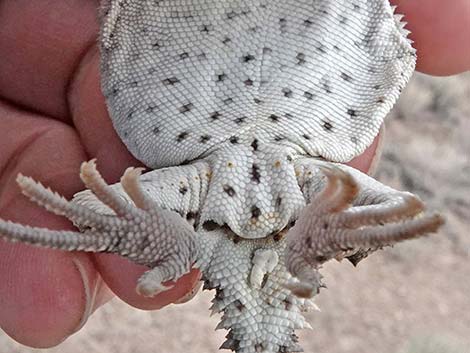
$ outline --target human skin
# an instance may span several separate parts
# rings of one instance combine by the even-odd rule
[[[128,152],[113,130],[99,87],[99,55],[96,44],[98,28],[96,16],[99,1],[87,0],[49,0],[45,1],[3,0],[0,4],[0,161],[0,218],[52,229],[74,229],[70,223],[39,208],[21,195],[15,181],[16,175],[20,172],[42,182],[69,198],[83,187],[77,174],[82,161],[97,157],[100,170],[109,183],[118,181],[126,167],[141,165]],[[40,249],[20,244],[11,244],[0,241],[0,327],[15,340],[32,347],[49,347],[59,343],[82,326],[89,314],[113,296],[109,288],[118,296],[133,306],[144,309],[158,309],[183,297],[197,282],[199,274],[195,270],[178,281],[175,288],[152,299],[144,298],[135,293],[136,280],[145,269],[114,255],[97,255]],[[470,69],[470,38],[468,34],[470,19],[470,3],[466,0],[455,0],[444,8],[439,0],[392,1],[398,5],[398,12],[405,14],[418,52],[418,70],[435,75],[450,75]],[[365,153],[349,163],[363,171],[368,171],[376,153],[377,141]]]

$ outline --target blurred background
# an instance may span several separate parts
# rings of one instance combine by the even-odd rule
[[[306,353],[470,353],[470,73],[447,78],[437,78],[416,74],[387,121],[382,159],[375,174],[380,181],[393,187],[417,193],[432,209],[438,210],[446,216],[447,223],[439,234],[405,243],[375,254],[354,268],[349,262],[329,262],[323,271],[328,289],[323,290],[315,301],[322,311],[306,314],[314,329],[299,332]],[[202,292],[187,304],[171,306],[157,312],[144,312],[130,307],[116,299],[96,312],[83,329],[56,348],[40,351],[46,353],[158,353],[215,353],[224,340],[225,331],[213,331],[219,320],[219,316],[209,317],[208,309],[213,292]],[[18,344],[0,331],[0,353],[30,353],[38,351]]]

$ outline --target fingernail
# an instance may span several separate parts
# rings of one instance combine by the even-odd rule
[[[384,123],[382,125],[379,132],[377,146],[375,153],[372,159],[371,164],[367,173],[369,175],[375,175],[376,172],[382,155],[383,147],[385,139],[386,139],[385,132],[386,128]]]
[[[94,311],[96,298],[101,282],[101,277],[94,281],[90,281],[90,280],[84,266],[78,257],[74,257],[72,260],[79,273],[81,277],[84,289],[85,297],[85,305],[82,316],[77,326],[73,331],[74,333],[80,330],[86,323],[88,319]],[[91,287],[91,282],[94,284]]]

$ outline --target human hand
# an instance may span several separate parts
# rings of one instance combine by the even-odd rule
[[[98,26],[96,21],[97,1],[73,0],[38,2],[7,0],[0,3],[0,121],[0,129],[3,133],[0,139],[0,217],[22,223],[54,229],[73,229],[71,223],[38,207],[21,195],[15,181],[18,172],[32,177],[59,192],[68,198],[84,188],[78,176],[81,161],[97,157],[100,171],[109,183],[118,181],[126,167],[141,165],[129,153],[115,133],[109,120],[99,86],[98,52],[95,45]],[[62,252],[35,248],[25,245],[0,242],[0,327],[13,338],[24,344],[37,347],[45,347],[57,344],[80,327],[94,310],[113,296],[108,287],[129,304],[145,309],[156,309],[180,299],[196,285],[199,274],[195,271],[181,279],[174,288],[152,299],[141,297],[135,291],[137,279],[146,268],[134,265],[117,256]]]
[[[31,176],[58,191],[69,198],[83,187],[78,177],[80,162],[97,157],[100,170],[109,182],[116,182],[127,165],[140,165],[127,151],[112,128],[99,87],[98,52],[95,45],[98,28],[95,16],[99,1],[85,0],[51,0],[47,2],[34,2],[23,0],[4,0],[0,5],[0,129],[3,133],[0,145],[0,217],[18,222],[54,229],[72,229],[71,225],[64,219],[52,215],[31,203],[21,196],[15,182],[18,172]],[[159,308],[180,298],[190,291],[199,278],[196,270],[180,281],[174,289],[151,300],[138,296],[134,289],[138,277],[145,269],[113,255],[92,255],[81,253],[69,253],[34,248],[20,244],[0,243],[0,326],[15,339],[30,346],[41,347],[55,345],[79,328],[91,312],[111,298],[108,286],[120,297],[135,307],[150,309]],[[452,8],[440,9],[437,0],[422,0],[413,2],[399,1],[399,12],[406,13],[419,53],[418,69],[434,74],[448,74],[470,69],[470,44],[465,37],[465,26],[470,20],[470,5],[464,0],[454,0]],[[377,142],[363,155],[351,163],[363,171],[367,170],[374,158]]]

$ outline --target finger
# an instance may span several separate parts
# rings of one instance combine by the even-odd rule
[[[100,91],[99,78],[99,54],[96,48],[92,48],[85,56],[72,84],[69,94],[70,109],[74,123],[87,151],[88,155],[97,159],[98,168],[108,183],[118,182],[127,167],[132,166],[141,166],[142,164],[132,156],[116,134],[106,110],[104,99]],[[171,290],[162,293],[153,298],[145,298],[137,294],[135,290],[138,278],[149,268],[135,265],[124,259],[114,255],[96,255],[96,263],[102,276],[114,293],[129,304],[142,309],[157,309],[174,302],[185,296],[196,285],[200,275],[198,271],[193,271],[189,274],[181,278]]]
[[[407,27],[411,32],[410,38],[414,40],[418,55],[417,69],[423,72],[435,75],[450,75],[465,71],[470,69],[470,2],[466,0],[455,0],[447,2],[440,0],[392,0],[391,2],[398,5],[397,12],[405,15],[404,20],[408,22]]]
[[[194,270],[182,276],[171,289],[158,294],[152,298],[144,297],[136,293],[136,287],[139,277],[145,272],[149,270],[149,268],[132,264],[128,261],[116,255],[104,254],[100,255],[96,255],[96,261],[99,271],[109,287],[118,297],[134,307],[145,310],[153,310],[162,308],[167,305],[178,302],[182,298],[183,298],[197,286],[201,276],[199,271]]]
[[[57,344],[77,329],[97,306],[108,299],[109,295],[104,287],[90,257],[80,254],[67,253],[35,248],[24,245],[0,242],[0,327],[15,339],[24,344],[37,347],[45,347]],[[86,157],[76,136],[72,129],[61,123],[28,114],[0,104],[0,131],[9,131],[14,133],[4,134],[0,140],[0,217],[18,222],[56,229],[69,229],[73,227],[66,220],[39,209],[20,194],[15,181],[17,173],[21,171],[43,181],[69,197],[81,187],[76,171],[81,161]]]
[[[382,144],[384,132],[382,128],[377,136],[369,147],[360,155],[356,157],[347,163],[346,164],[351,166],[365,173],[369,174],[373,173],[378,162],[380,158],[381,142]]]
[[[116,133],[110,120],[100,87],[99,76],[99,54],[96,47],[92,47],[85,55],[81,63],[76,75],[71,83],[68,95],[69,107],[73,122],[79,134],[88,155],[96,158],[99,165],[100,172],[107,181],[111,183],[118,182],[124,171],[129,166],[142,166],[142,164],[131,155]]]
[[[2,0],[0,4],[0,97],[23,106],[30,110],[37,111],[43,114],[57,118],[65,119],[68,113],[65,94],[68,83],[85,49],[95,42],[98,32],[97,15],[98,1],[84,0],[58,0],[40,1],[18,0]]]

